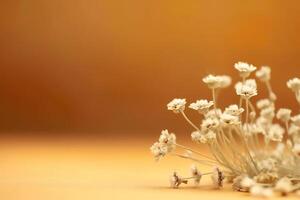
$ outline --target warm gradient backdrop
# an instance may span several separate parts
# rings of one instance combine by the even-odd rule
[[[285,81],[292,76],[300,76],[300,1],[292,1],[230,0],[226,1],[180,0],[148,1],[132,0],[1,0],[0,6],[0,132],[12,131],[17,132],[45,131],[64,132],[70,131],[106,133],[111,131],[126,132],[130,135],[141,130],[152,130],[156,133],[163,128],[173,127],[172,131],[186,129],[186,123],[165,110],[165,104],[174,97],[186,97],[189,101],[209,96],[208,91],[201,82],[201,78],[209,73],[238,75],[232,68],[234,63],[240,60],[258,65],[270,65],[273,70],[273,83],[279,98],[278,104],[298,108],[291,92],[286,89]],[[223,91],[225,105],[236,100],[231,90]]]

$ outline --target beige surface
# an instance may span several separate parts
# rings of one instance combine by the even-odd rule
[[[150,143],[137,141],[133,142],[117,141],[82,141],[62,142],[20,141],[2,140],[0,152],[0,199],[28,199],[32,200],[37,199],[41,200],[54,199],[99,199],[173,199],[237,199],[243,197],[247,199],[251,198],[245,193],[232,192],[228,185],[223,189],[219,191],[211,188],[209,179],[204,180],[202,184],[199,188],[195,188],[190,185],[179,189],[172,189],[168,188],[168,176],[173,169],[177,169],[182,175],[187,175],[189,167],[191,163],[170,157],[163,160],[159,163],[154,163],[148,149]],[[202,168],[203,172],[208,171]]]

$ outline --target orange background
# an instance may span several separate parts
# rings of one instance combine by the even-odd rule
[[[26,0],[0,1],[0,128],[1,132],[54,132],[94,132],[102,134],[117,130],[120,137],[124,131],[130,132],[125,136],[140,134],[143,129],[157,133],[164,128],[175,130],[189,130],[185,122],[166,110],[166,104],[174,97],[186,97],[189,102],[201,98],[209,98],[209,92],[200,79],[209,73],[237,75],[233,68],[233,64],[238,61],[246,61],[258,66],[269,65],[273,70],[272,83],[279,98],[278,105],[299,108],[292,94],[286,87],[286,80],[291,77],[300,75],[300,61],[299,57],[300,47],[300,1],[239,1],[212,1],[192,0],[188,1],[168,0],[164,1],[118,0]],[[236,102],[233,88],[223,92],[222,101],[224,105]],[[265,87],[260,87],[258,92],[264,95]],[[196,113],[191,113],[192,117],[197,117]]]
[[[159,163],[155,163],[149,151],[150,144],[157,138],[161,130],[167,128],[176,133],[180,144],[190,143],[182,137],[190,137],[191,129],[183,119],[166,110],[166,104],[175,97],[185,97],[190,102],[202,98],[210,98],[210,93],[200,79],[209,73],[234,75],[234,81],[238,80],[237,72],[233,68],[233,64],[238,61],[246,61],[258,66],[269,65],[273,70],[272,84],[279,99],[276,106],[285,106],[293,108],[295,113],[299,108],[291,92],[286,87],[286,82],[289,78],[300,75],[300,2],[296,0],[285,1],[279,0],[226,0],[210,1],[198,0],[47,0],[0,0],[0,189],[1,199],[13,200],[104,199],[187,199],[239,199],[250,194],[233,192],[228,184],[219,192],[212,189],[209,177],[204,177],[199,188],[194,188],[191,184],[174,191],[168,187],[168,177],[174,169],[184,176],[189,176],[190,163],[168,156]],[[222,91],[220,98],[224,106],[238,101],[233,88]],[[199,120],[199,115],[189,110],[188,114],[194,121]],[[266,95],[266,90],[264,86],[258,89],[262,99]],[[201,172],[210,172],[210,168],[199,166]],[[196,146],[200,152],[207,153],[203,146]]]

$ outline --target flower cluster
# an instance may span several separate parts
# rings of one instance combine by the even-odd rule
[[[214,188],[222,188],[224,179],[231,183],[234,190],[239,191],[248,192],[255,196],[268,197],[276,193],[285,196],[293,192],[300,193],[300,113],[294,115],[291,109],[287,108],[282,108],[276,109],[276,103],[277,97],[273,91],[271,85],[271,67],[263,66],[256,71],[257,67],[253,65],[243,62],[239,62],[233,65],[242,79],[235,84],[235,90],[240,99],[238,103],[229,105],[222,110],[218,107],[217,98],[218,91],[231,85],[232,79],[226,75],[209,75],[201,79],[211,91],[212,98],[196,100],[187,107],[198,112],[202,118],[200,122],[194,123],[187,115],[185,111],[186,105],[186,99],[174,99],[167,104],[167,108],[177,114],[181,114],[194,130],[191,134],[192,141],[202,145],[207,145],[212,155],[208,155],[180,144],[176,143],[176,136],[166,130],[162,131],[158,141],[153,144],[150,149],[156,160],[160,159],[169,153],[174,156],[194,161],[200,165],[211,166],[213,167],[211,172],[201,173],[194,164],[191,169],[191,177],[180,177],[175,171],[170,178],[171,187],[176,188],[183,184],[187,184],[190,179],[198,186],[203,176],[207,175],[211,176],[212,184]],[[253,103],[253,97],[258,96],[257,84],[256,80],[250,76],[255,72],[256,78],[267,87],[268,96]],[[294,78],[287,81],[287,87],[292,90],[299,104],[300,104],[300,78]],[[175,152],[175,147],[179,147],[188,153],[184,154]]]

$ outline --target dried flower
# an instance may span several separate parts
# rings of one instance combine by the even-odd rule
[[[236,68],[239,72],[241,77],[243,78],[247,78],[251,73],[252,72],[256,70],[256,67],[250,64],[243,62],[239,62],[234,64],[235,70]]]
[[[207,118],[203,120],[201,126],[202,130],[205,131],[212,130],[216,130],[218,128],[219,124],[219,120],[215,118]]]
[[[262,66],[256,73],[256,77],[262,81],[265,82],[270,80],[270,77],[271,71],[270,67],[266,66]]]
[[[220,87],[219,85],[220,88],[225,88],[230,86],[232,81],[231,77],[226,75],[223,75],[219,77],[221,77]]]
[[[284,122],[286,122],[290,120],[291,114],[292,111],[290,109],[282,108],[280,109],[279,109],[276,115],[276,117]]]
[[[204,83],[206,83],[209,88],[213,89],[220,88],[223,83],[224,79],[220,76],[211,75],[211,74],[207,76],[202,79]]]
[[[272,124],[269,129],[268,134],[267,136],[270,140],[279,142],[282,141],[283,135],[285,131],[279,124]]]
[[[252,97],[257,95],[257,88],[256,83],[254,79],[249,79],[244,82],[246,83],[238,82],[235,86],[235,87],[237,95],[238,95],[244,98],[249,99]]]
[[[178,172],[173,172],[172,176],[170,178],[170,186],[173,188],[178,188],[182,183],[187,184],[188,181],[181,178],[177,173]]]
[[[241,181],[241,186],[246,189],[248,190],[257,183],[252,179],[247,176],[245,176]]]
[[[221,116],[221,120],[222,124],[226,126],[229,125],[236,125],[240,124],[239,118],[236,116],[225,113],[224,112]]]
[[[293,150],[293,154],[294,153],[299,156],[300,156],[300,144],[295,144],[293,147],[292,152]]]
[[[213,174],[211,176],[212,181],[214,186],[214,188],[218,189],[222,187],[223,187],[223,181],[225,178],[222,171],[217,167],[214,167],[213,170]]]
[[[275,114],[275,109],[272,107],[269,107],[265,108],[261,110],[260,115],[266,119],[272,120],[274,118]]]
[[[276,182],[275,189],[276,191],[280,192],[282,196],[286,196],[290,191],[291,193],[292,188],[292,184],[290,180],[291,179],[286,178],[288,177],[284,177],[282,178]]]
[[[288,89],[289,88],[294,92],[298,92],[300,89],[300,79],[298,78],[295,78],[288,80],[287,85]]]
[[[176,141],[176,137],[174,133],[169,133],[167,129],[164,130],[163,129],[159,138],[159,143],[161,143],[167,146],[168,153],[169,152],[170,152],[175,149]]]
[[[191,135],[192,141],[194,141],[200,143],[205,143],[203,144],[207,143],[207,138],[202,134],[198,131],[194,131],[194,133],[193,131]]]
[[[194,183],[196,186],[199,185],[200,182],[202,177],[202,173],[200,172],[196,166],[197,165],[192,165],[191,168],[191,175],[194,179]]]
[[[259,109],[263,109],[266,108],[273,107],[273,103],[268,99],[260,99],[262,100],[258,100],[256,106],[257,104],[257,108]]]
[[[291,121],[296,125],[300,127],[300,114],[292,117],[291,116]]]
[[[209,110],[210,107],[213,106],[213,101],[203,100],[198,100],[194,103],[191,103],[189,107],[190,108],[196,110],[200,113],[202,114],[206,114]]]
[[[239,108],[238,105],[234,104],[232,105],[231,105],[225,108],[225,112],[224,113],[235,116],[238,116],[245,111],[244,110],[243,108]]]
[[[168,153],[168,149],[167,146],[163,145],[162,143],[156,142],[150,147],[150,149],[156,161],[160,160],[160,159]]]
[[[170,102],[167,105],[168,110],[172,110],[175,113],[179,113],[183,111],[184,111],[185,107],[186,101],[185,99],[180,99],[176,98],[174,99]]]
[[[258,185],[254,185],[256,186],[251,187],[250,191],[251,195],[259,197],[269,197],[273,196],[273,190],[270,188],[263,188],[265,187]]]
[[[240,62],[235,64],[235,68],[239,71],[243,81],[237,83],[235,86],[236,93],[240,96],[239,106],[235,104],[230,105],[223,110],[221,110],[217,102],[218,98],[218,89],[224,88],[230,85],[232,81],[230,77],[225,75],[221,76],[209,75],[202,79],[212,91],[213,101],[203,100],[199,100],[189,105],[190,108],[196,110],[203,115],[203,117],[200,127],[196,126],[187,116],[184,111],[186,104],[186,99],[174,99],[166,106],[175,113],[181,113],[185,119],[196,131],[191,133],[192,140],[199,143],[208,145],[212,152],[213,158],[183,145],[176,143],[176,136],[167,130],[163,130],[157,142],[152,145],[150,149],[156,160],[158,160],[169,153],[175,150],[175,146],[181,150],[171,155],[186,159],[189,159],[204,165],[209,165],[220,164],[226,173],[227,180],[233,180],[233,189],[240,191],[251,192],[252,195],[266,197],[271,196],[274,189],[284,195],[299,189],[298,183],[300,163],[299,161],[300,151],[300,114],[291,117],[291,110],[286,108],[281,108],[276,113],[275,106],[276,97],[270,84],[271,72],[270,68],[265,66],[260,68],[256,73],[256,77],[266,84],[268,92],[268,99],[259,100],[256,104],[260,112],[258,116],[250,98],[257,95],[257,85],[255,79],[247,79],[256,68],[252,65]],[[203,176],[211,174],[212,181],[215,188],[223,187],[224,173],[216,166],[212,172],[205,173],[201,173],[196,166],[192,166],[191,171],[192,176],[185,178],[180,177],[175,171],[170,179],[171,187],[175,188],[191,179],[197,186]],[[288,81],[287,85],[295,94],[297,102],[300,103],[300,79],[295,78]],[[275,116],[284,123],[285,129],[273,121]],[[268,145],[272,141],[277,143],[277,147],[273,149],[273,145]],[[263,136],[264,145],[262,145],[259,136]],[[283,137],[286,130],[288,135]],[[182,150],[186,153],[181,154]]]

